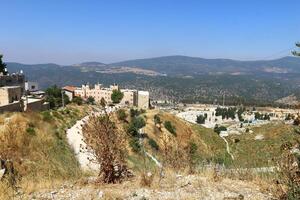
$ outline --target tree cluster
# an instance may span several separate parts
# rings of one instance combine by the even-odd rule
[[[130,112],[131,120],[129,124],[127,125],[126,130],[127,133],[131,138],[129,142],[130,147],[131,147],[134,152],[139,153],[141,150],[141,146],[139,142],[139,137],[140,139],[141,135],[138,131],[146,125],[146,123],[143,117],[139,115],[143,112],[136,109],[131,109]]]
[[[207,119],[207,114],[206,113],[203,115],[198,115],[196,119],[196,122],[199,124],[205,124],[205,120]]]
[[[244,121],[244,117],[243,119],[242,114],[245,112],[245,108],[239,108],[237,111],[238,118],[240,122],[243,122]]]
[[[236,110],[238,110],[235,107],[225,108],[218,107],[215,111],[215,116],[222,116],[222,120],[223,119],[227,118],[226,119],[232,118],[230,119],[235,119]]]
[[[224,126],[220,126],[216,124],[214,128],[214,132],[218,133],[219,135],[221,132],[222,131],[227,131],[227,128]]]
[[[46,89],[45,94],[46,92],[46,101],[49,102],[50,107],[51,109],[58,108],[62,106],[62,96],[64,99],[64,103],[67,104],[70,102],[69,99],[69,97],[65,94],[62,95],[62,91],[61,88],[60,88],[55,85]]]
[[[270,120],[270,115],[268,114],[262,114],[258,112],[255,112],[255,119],[258,120]]]

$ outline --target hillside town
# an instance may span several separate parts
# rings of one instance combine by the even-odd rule
[[[60,0],[20,1],[1,1],[0,62],[0,200],[300,200],[300,29],[299,0],[275,1],[199,1],[195,0],[177,1],[80,1]]]
[[[26,80],[26,77],[22,70],[15,73],[10,73],[7,68],[5,63],[2,60],[2,55],[0,55],[0,62],[2,69],[0,72],[0,113],[9,112],[21,112],[44,111],[50,109],[51,105],[47,100],[50,95],[39,89],[39,84],[36,82]],[[62,99],[65,100],[65,96],[67,97],[66,101],[71,102],[74,97],[81,98],[82,100],[86,100],[91,97],[98,104],[102,99],[109,105],[117,104],[120,106],[127,106],[136,107],[142,109],[148,109],[150,104],[150,97],[148,91],[142,91],[127,89],[120,89],[118,85],[114,84],[107,88],[98,83],[92,87],[88,84],[82,85],[82,87],[69,86],[65,86],[60,90]],[[114,91],[119,92],[121,95],[120,102],[113,102],[112,97]]]

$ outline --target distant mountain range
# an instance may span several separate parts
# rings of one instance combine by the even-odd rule
[[[207,59],[194,57],[182,56],[167,56],[163,57],[158,57],[154,58],[140,59],[124,61],[116,63],[107,64],[95,62],[88,62],[75,65],[74,66],[80,67],[84,70],[94,71],[101,70],[114,67],[132,67],[151,71],[162,74],[173,75],[184,75],[207,74],[245,74],[268,73],[300,73],[300,58],[292,57],[284,57],[279,59],[269,60],[247,61],[243,61],[227,59]]]
[[[226,59],[207,59],[183,56],[167,56],[155,58],[131,60],[115,63],[106,64],[98,62],[86,62],[67,66],[63,66],[55,64],[38,64],[32,65],[8,62],[7,64],[9,72],[14,72],[23,70],[27,78],[32,81],[36,81],[40,84],[41,88],[45,88],[51,85],[57,84],[58,86],[69,85],[80,85],[84,83],[92,83],[100,82],[107,85],[114,83],[118,83],[125,87],[150,90],[154,98],[159,99],[172,99],[176,101],[195,102],[211,102],[219,98],[224,91],[228,96],[227,101],[231,99],[233,103],[240,102],[251,104],[257,102],[268,104],[293,94],[298,100],[300,96],[300,58],[292,57],[285,57],[278,59],[270,60],[248,61],[242,61]],[[285,102],[296,98],[287,98],[280,102]]]
[[[176,76],[181,75],[213,74],[231,74],[235,75],[244,74],[271,73],[279,74],[288,73],[300,73],[300,58],[294,57],[287,57],[271,60],[243,61],[227,59],[208,59],[184,56],[164,56],[166,57],[161,57],[142,59],[131,60],[114,63],[106,64],[99,62],[85,62],[68,66],[78,68],[83,72],[92,71],[96,71],[100,72],[106,70],[116,70],[120,73],[124,72],[119,68],[126,68],[125,73],[128,72],[128,68],[140,69],[141,70],[146,70],[155,74],[174,75]],[[39,67],[45,69],[49,67],[57,67],[60,65],[52,64],[45,64],[27,65],[16,63],[8,63],[9,66],[20,67]],[[131,71],[134,73],[135,69]]]
[[[211,73],[215,74],[222,73],[258,73],[262,72],[269,73],[300,73],[300,58],[292,57],[284,57],[279,59],[271,60],[246,61],[242,61],[227,59],[207,59],[194,57],[180,56],[165,56],[167,57],[162,57],[145,59],[141,59],[125,61],[111,64],[111,65],[116,66],[138,67],[141,68],[156,71],[161,73],[165,73],[169,75],[187,75],[200,74]]]

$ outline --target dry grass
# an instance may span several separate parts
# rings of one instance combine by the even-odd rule
[[[201,126],[191,124],[169,113],[157,110],[150,110],[145,113],[147,125],[144,129],[148,137],[156,141],[159,146],[159,150],[153,150],[150,145],[146,145],[147,152],[152,152],[153,155],[165,164],[177,169],[182,169],[188,166],[195,166],[200,163],[214,162],[217,163],[230,163],[231,159],[229,155],[227,155],[224,141],[211,129],[205,128]],[[172,125],[176,128],[176,136],[171,134],[162,126],[159,128],[154,122],[154,115],[159,116],[162,124],[166,121],[170,121]],[[192,142],[197,148],[197,149],[192,156],[188,153]]]
[[[16,184],[26,193],[30,193],[39,189],[51,187],[64,180],[69,180],[76,179],[82,176],[82,174],[75,156],[67,143],[65,132],[66,124],[71,124],[75,122],[77,118],[81,118],[84,113],[84,111],[77,110],[77,108],[68,108],[64,110],[55,111],[63,121],[61,121],[54,116],[48,111],[52,117],[50,121],[45,121],[43,115],[39,113],[13,113],[0,115],[1,123],[2,121],[0,132],[0,158],[12,160],[18,176],[21,180]],[[6,189],[2,182],[1,190]]]
[[[13,199],[13,198],[15,194],[15,192],[13,188],[8,186],[10,185],[5,181],[0,181],[0,200],[4,200]]]
[[[232,164],[232,166],[247,168],[260,167],[275,166],[282,153],[280,149],[281,145],[286,142],[290,142],[295,143],[296,140],[300,138],[299,134],[294,133],[293,126],[280,123],[270,123],[262,126],[253,128],[253,134],[245,134],[237,136],[235,135],[228,137],[228,141],[230,145],[231,151],[236,159]],[[255,136],[262,135],[264,138],[261,140],[255,140]],[[234,142],[234,139],[239,139],[239,142]]]
[[[20,186],[25,193],[26,191],[26,194],[31,194],[35,192],[47,189],[53,189],[65,182],[65,180],[59,179],[41,179],[36,182],[34,182],[32,181],[27,178],[22,181],[21,181],[19,186]]]

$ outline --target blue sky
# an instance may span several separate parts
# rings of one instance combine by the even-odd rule
[[[183,55],[210,58],[228,58],[246,60],[275,58],[288,55],[295,42],[300,40],[300,16],[299,12],[300,0],[184,0],[180,1],[172,0],[122,0],[118,1],[110,0],[105,1],[75,0],[0,0],[1,9],[0,14],[1,23],[0,34],[0,53],[4,54],[5,60],[26,63],[45,63],[72,64],[87,61],[114,62],[128,59],[143,58],[170,55]]]

